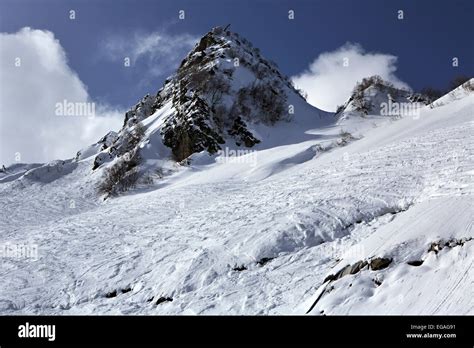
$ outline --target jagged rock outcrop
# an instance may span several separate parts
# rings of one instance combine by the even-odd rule
[[[375,75],[364,79],[356,85],[350,97],[346,103],[337,108],[336,115],[341,118],[350,115],[364,116],[369,114],[393,116],[400,116],[408,112],[415,111],[418,106],[430,104],[430,99],[426,96],[422,94],[412,92],[406,89],[398,88],[389,82],[383,80],[380,76]],[[408,107],[408,111],[403,108]]]
[[[120,168],[140,169],[140,164],[146,161],[156,161],[169,160],[181,162],[193,154],[205,151],[212,155],[220,150],[223,144],[233,144],[238,147],[252,147],[261,142],[252,129],[254,125],[262,124],[270,126],[278,122],[291,120],[287,99],[302,98],[300,92],[295,89],[289,78],[280,73],[276,64],[264,58],[252,44],[235,33],[216,27],[204,35],[182,62],[174,75],[168,78],[156,95],[147,95],[126,113],[122,129],[117,133],[111,132],[95,144],[77,153],[76,161],[94,155],[93,170],[106,166],[113,166],[115,162],[120,162]],[[127,161],[133,161],[133,165],[128,165]]]

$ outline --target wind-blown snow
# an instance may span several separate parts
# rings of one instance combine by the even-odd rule
[[[295,114],[296,125],[291,127],[283,122],[270,131],[263,126],[254,130],[262,141],[241,163],[206,153],[194,154],[190,167],[177,167],[175,173],[151,187],[140,188],[119,197],[102,201],[97,198],[94,185],[101,175],[100,171],[90,172],[93,157],[28,168],[25,174],[12,180],[2,174],[0,187],[1,197],[0,244],[38,244],[38,260],[3,257],[0,269],[0,313],[5,314],[112,314],[254,314],[305,313],[313,306],[311,314],[349,314],[372,313],[407,314],[472,314],[473,251],[473,222],[474,166],[473,113],[474,97],[472,93],[438,108],[423,108],[419,117],[395,120],[373,115],[362,118],[348,118],[337,123],[311,118],[304,112]],[[376,271],[365,269],[325,284],[324,279],[349,264],[376,257],[392,258],[389,267]],[[451,244],[436,252],[429,251],[431,243],[465,240],[462,245]],[[341,144],[341,129],[352,133],[356,139]],[[411,266],[406,262],[423,260],[421,266]]]

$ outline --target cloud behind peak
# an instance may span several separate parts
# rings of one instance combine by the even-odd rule
[[[358,43],[347,43],[334,51],[321,53],[309,66],[307,70],[292,78],[296,85],[308,93],[308,102],[317,107],[327,111],[335,111],[338,105],[342,104],[348,99],[355,84],[364,78],[374,75],[379,75],[385,80],[391,82],[397,87],[410,88],[407,84],[399,79],[395,74],[396,70],[397,57],[389,54],[366,52]]]

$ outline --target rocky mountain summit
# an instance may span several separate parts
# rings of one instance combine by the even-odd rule
[[[422,106],[430,104],[431,100],[426,96],[420,93],[415,93],[407,89],[398,88],[389,82],[382,79],[380,76],[375,75],[364,79],[355,86],[349,99],[342,105],[337,108],[336,115],[343,116],[349,114],[355,114],[359,116],[364,116],[370,114],[393,116],[402,116],[404,112],[403,107],[413,108],[417,105]],[[395,106],[390,110],[390,106]]]
[[[127,176],[133,182],[140,176],[144,169],[163,165],[163,161],[170,160],[177,162],[185,161],[193,154],[205,151],[213,155],[227,143],[231,146],[250,148],[262,141],[251,129],[257,124],[271,126],[278,122],[291,121],[295,102],[290,103],[290,99],[299,103],[306,103],[300,91],[295,88],[289,78],[282,74],[275,63],[264,58],[258,49],[247,40],[239,35],[221,27],[216,27],[202,37],[181,63],[175,74],[168,78],[156,95],[147,95],[126,113],[122,129],[118,133],[110,132],[97,143],[77,153],[76,159],[80,160],[95,155],[93,170],[105,166],[114,173],[114,185],[110,184],[104,191],[109,191]],[[149,165],[143,166],[146,161]]]
[[[243,37],[223,27],[216,27],[202,37],[182,61],[175,74],[168,78],[155,95],[146,95],[125,114],[123,126],[119,132],[109,132],[95,144],[78,152],[76,161],[94,157],[92,169],[104,171],[104,178],[99,185],[99,192],[107,195],[127,190],[141,181],[146,184],[173,172],[178,164],[189,164],[194,155],[202,152],[213,155],[225,147],[249,149],[268,140],[258,131],[267,126],[263,133],[279,134],[277,125],[288,123],[283,136],[294,140],[295,133],[304,134],[307,129],[322,126],[356,116],[388,114],[397,116],[407,111],[400,109],[399,105],[408,106],[408,111],[417,110],[418,106],[427,104],[431,101],[425,96],[398,88],[376,76],[363,79],[354,89],[353,93],[346,103],[337,110],[335,119],[333,113],[325,113],[307,103],[302,92],[296,88],[288,77],[281,73],[275,63],[263,57],[259,50]],[[348,132],[342,132],[344,145],[352,136]]]

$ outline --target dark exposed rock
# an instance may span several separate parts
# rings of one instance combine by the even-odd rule
[[[265,257],[263,258],[258,261],[257,262],[258,265],[263,266],[272,260],[273,260],[273,258]]]
[[[373,270],[377,270],[386,268],[392,261],[392,259],[384,258],[375,258],[370,261],[370,264],[364,260],[359,261],[351,265],[347,265],[334,274],[329,275],[324,279],[323,284],[327,283],[324,289],[306,313],[310,313],[325,293],[328,293],[335,288],[331,285],[331,282],[335,281],[347,275],[354,274],[359,272],[368,266]],[[382,282],[381,278],[372,279],[377,286],[381,286]],[[350,283],[348,287],[352,287],[352,283]]]
[[[114,290],[108,293],[106,293],[105,297],[108,298],[113,298],[117,296],[117,292],[118,291]]]
[[[153,97],[148,94],[140,100],[130,111],[127,111],[125,115],[123,127],[130,127],[148,117],[153,114],[156,110],[162,106],[162,99],[159,94],[155,97]]]
[[[323,283],[325,283],[329,281],[332,281],[336,279],[334,274],[332,274],[328,275],[324,280]]]
[[[422,260],[415,260],[411,261],[408,261],[407,264],[413,266],[420,266],[422,265],[424,261]]]
[[[375,270],[379,270],[387,268],[392,261],[392,259],[390,258],[375,258],[370,261],[370,268],[375,271]]]
[[[130,292],[132,290],[131,287],[126,287],[126,288],[115,290],[109,292],[105,294],[105,297],[107,298],[111,298],[118,297],[116,296],[120,293],[122,293],[122,294]]]
[[[375,279],[372,279],[374,283],[378,286],[379,286],[383,283],[382,282],[380,279],[376,278],[373,278]]]
[[[345,267],[340,270],[335,274],[330,275],[325,278],[324,283],[328,281],[333,281],[341,278],[347,275],[351,274],[355,274],[357,273],[365,267],[367,266],[367,261],[359,261],[355,263],[354,264],[345,266]]]
[[[367,265],[367,262],[365,261],[359,261],[354,264],[342,270],[341,277],[350,274],[355,274],[357,273]]]
[[[367,264],[367,262],[365,261],[358,261],[358,262],[353,265],[352,265],[351,269],[350,274],[354,274],[357,273],[364,268]]]
[[[161,297],[156,301],[156,305],[158,305],[165,302],[172,302],[173,300],[173,298],[169,297]]]
[[[234,136],[237,145],[239,146],[243,143],[247,147],[253,147],[255,144],[260,143],[260,140],[254,137],[252,133],[248,130],[246,125],[239,116],[234,121],[232,128],[228,132],[228,134]]]
[[[235,271],[240,271],[238,272],[243,271],[248,269],[243,265],[239,266],[237,266],[232,269]]]
[[[430,248],[429,246],[428,252],[435,252],[436,254],[442,249],[442,245],[440,243],[436,242],[432,243],[431,242]]]
[[[112,158],[107,154],[103,153],[99,153],[95,158],[93,164],[92,170],[94,170],[98,168],[104,161],[104,157],[107,157]]]
[[[431,243],[428,252],[435,252],[436,254],[441,250],[446,247],[448,248],[452,248],[458,246],[462,246],[467,242],[471,241],[473,238],[471,237],[467,237],[469,238],[454,239],[456,238],[446,241],[441,240],[436,242]]]
[[[217,152],[225,141],[215,130],[209,126],[209,111],[207,106],[202,99],[195,97],[194,100],[191,100],[182,107],[183,113],[177,114],[174,118],[170,118],[166,125],[162,128],[163,143],[172,149],[175,160],[179,162],[188,157],[194,153],[206,150],[211,154]]]
[[[336,279],[334,274],[332,274],[328,275],[324,280],[323,283],[325,283],[329,281],[332,281]]]
[[[197,46],[196,45],[195,51],[203,51],[209,47],[217,43],[217,42],[214,38],[211,32],[209,33],[208,33],[203,37],[201,39]]]
[[[350,265],[348,265],[339,270],[337,273],[329,275],[325,278],[323,283],[329,281],[333,281],[341,278],[347,275],[354,274],[358,273],[368,265],[368,261],[362,260]],[[372,270],[378,270],[386,268],[392,261],[392,259],[386,258],[375,258],[371,260],[369,265]]]

